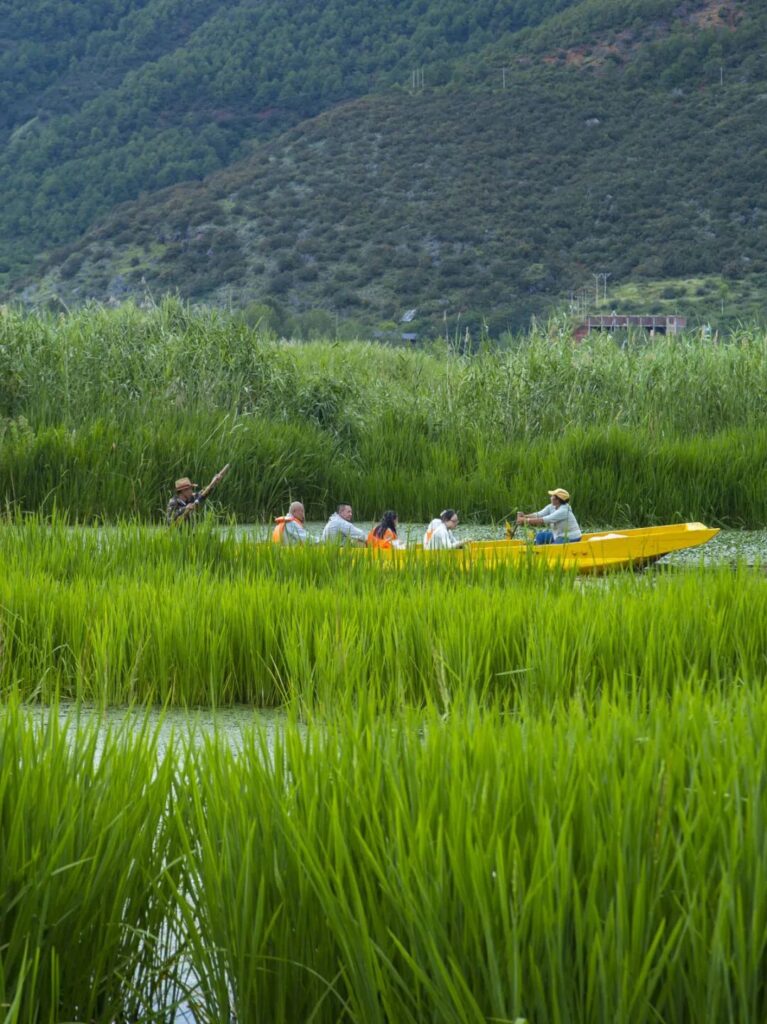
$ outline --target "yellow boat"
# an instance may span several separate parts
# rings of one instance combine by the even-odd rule
[[[416,558],[448,558],[486,564],[521,563],[527,560],[581,573],[600,573],[617,570],[641,568],[672,552],[696,547],[706,543],[721,531],[698,522],[616,531],[606,531],[584,534],[579,542],[536,546],[528,541],[520,539],[477,541],[468,542],[464,548],[450,551],[427,551],[420,547],[400,550],[376,550],[368,553],[402,564]]]

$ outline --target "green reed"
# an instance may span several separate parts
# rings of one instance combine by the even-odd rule
[[[461,356],[442,341],[415,352],[361,342],[289,344],[257,334],[223,313],[196,312],[170,300],[154,310],[92,308],[58,318],[2,312],[0,324],[0,498],[20,510],[66,509],[77,519],[160,518],[174,477],[190,472],[204,483],[227,460],[236,467],[217,497],[222,509],[242,521],[261,520],[281,511],[291,497],[302,497],[313,516],[323,516],[341,499],[352,500],[361,516],[372,519],[394,506],[404,518],[425,520],[448,503],[487,521],[519,506],[537,506],[552,481],[567,483],[586,522],[649,522],[678,517],[762,526],[766,430],[759,427],[767,391],[767,337],[744,328],[720,346],[689,337],[629,341],[622,349],[609,336],[574,345],[557,323],[515,341],[509,349]]]
[[[558,705],[554,716],[487,717],[464,705],[461,715],[400,723],[347,716],[302,735],[289,727],[270,755],[255,737],[238,757],[216,745],[194,754],[188,792],[179,809],[187,839],[190,899],[186,919],[201,925],[189,951],[201,982],[202,1020],[270,1020],[446,1022],[501,1020],[612,1022],[763,1019],[767,1009],[764,912],[767,880],[763,867],[765,799],[764,693],[705,697],[689,679],[666,706],[648,711],[627,696],[592,706]]]
[[[15,705],[1,715],[0,1001],[6,1021],[172,1020],[175,1002],[198,1024],[224,1021],[407,1022],[559,1021],[681,1024],[690,1020],[762,1021],[767,1013],[764,830],[767,811],[767,707],[763,683],[704,689],[693,675],[678,679],[673,694],[651,698],[618,690],[593,698],[584,690],[544,707],[524,694],[513,716],[462,695],[447,714],[437,705],[393,718],[365,704],[338,703],[329,717],[302,725],[286,718],[271,747],[262,732],[247,728],[234,747],[217,734],[205,740],[173,738],[162,755],[152,731],[97,733],[95,725],[37,718]]]
[[[13,704],[0,710],[0,1018],[10,1024],[55,1024],[62,1021],[150,1020],[155,1003],[175,1001],[176,942],[170,934],[175,851],[170,844],[168,798],[173,769],[170,759],[157,757],[156,737],[145,727],[134,730],[110,730],[101,737],[94,724],[60,723],[56,713],[31,719]]]
[[[109,704],[146,703],[193,705],[248,704],[326,709],[366,694],[380,708],[439,702],[446,709],[460,690],[514,707],[524,694],[544,706],[579,691],[592,695],[626,689],[653,694],[673,692],[677,679],[696,674],[707,689],[762,679],[767,637],[753,626],[767,614],[767,595],[761,575],[745,567],[589,581],[530,565],[489,567],[433,558],[396,570],[363,552],[357,557],[338,549],[287,550],[203,529],[185,532],[127,526],[104,531],[36,523],[0,530],[1,691],[49,701],[58,695]]]

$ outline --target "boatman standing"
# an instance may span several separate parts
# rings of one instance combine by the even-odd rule
[[[547,492],[551,499],[550,503],[538,512],[533,514],[517,513],[516,522],[521,525],[543,526],[545,528],[536,532],[535,545],[573,543],[581,540],[581,530],[569,504],[570,500],[569,492],[561,487]]]
[[[168,504],[166,512],[166,521],[168,525],[177,525],[181,523],[191,523],[194,515],[203,504],[211,492],[225,476],[229,469],[229,463],[216,474],[208,485],[201,490],[189,477],[182,477],[175,481],[175,492]]]

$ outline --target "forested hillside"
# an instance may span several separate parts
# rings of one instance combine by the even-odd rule
[[[671,301],[678,312],[735,318],[755,313],[767,289],[763,184],[767,176],[767,0],[750,4],[633,0],[619,7],[604,0],[437,3],[421,0],[364,5],[342,0],[322,6],[230,3],[122,2],[107,5],[33,3],[32,18],[11,17],[16,45],[2,49],[1,74],[8,118],[0,160],[7,189],[0,219],[6,292],[31,302],[105,300],[173,291],[191,299],[236,306],[271,319],[274,329],[323,327],[345,321],[391,330],[405,309],[417,309],[415,332],[486,324],[492,335],[520,325],[594,286],[594,272],[610,273],[610,294],[643,310]]]
[[[115,203],[179,181],[199,179],[230,162],[251,139],[296,122],[342,100],[407,80],[416,65],[448,62],[543,19],[574,0],[445,0],[387,0],[374,4],[351,0],[286,4],[276,0],[74,0],[32,0],[22,6],[6,0],[0,6],[5,31],[0,54],[0,106],[3,132],[0,171],[4,185],[0,230],[4,242],[0,260],[11,270],[36,249],[72,238]]]

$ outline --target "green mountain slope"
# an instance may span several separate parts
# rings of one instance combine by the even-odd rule
[[[761,204],[767,168],[767,135],[756,147],[754,123],[764,124],[767,100],[743,85],[676,96],[631,90],[632,108],[624,92],[571,72],[517,78],[515,90],[482,93],[463,91],[374,97],[350,103],[286,133],[234,167],[196,185],[175,188],[119,210],[71,252],[53,262],[45,287],[70,303],[91,295],[102,300],[173,289],[186,297],[242,306],[271,296],[293,311],[322,308],[369,323],[395,319],[412,306],[435,327],[443,317],[489,321],[494,333],[506,326],[518,327],[603,271],[611,273],[613,287],[625,280],[717,275],[761,277],[767,273],[765,222]]]
[[[360,0],[284,4],[281,0],[87,0],[32,0],[22,8],[3,0],[0,15],[10,28],[0,47],[0,142],[0,172],[5,188],[0,213],[0,272],[17,270],[36,250],[72,239],[116,203],[176,182],[199,179],[229,163],[251,139],[315,114],[332,104],[408,78],[416,65],[451,61],[545,18],[576,0],[474,0],[382,0],[374,5]]]
[[[413,329],[427,332],[487,322],[492,333],[518,326],[594,284],[594,272],[609,273],[611,294],[630,296],[645,311],[637,284],[672,299],[695,291],[689,310],[708,318],[723,294],[743,287],[759,298],[767,282],[763,188],[767,175],[767,68],[762,54],[767,36],[767,3],[631,1],[619,9],[603,0],[545,4],[481,4],[467,17],[465,5],[388,4],[385,19],[338,2],[324,9],[346,17],[346,48],[336,93],[319,60],[303,71],[318,109],[345,92],[377,85],[379,93],[345,101],[281,131],[273,126],[262,142],[247,118],[272,117],[265,91],[232,128],[232,148],[220,151],[220,164],[247,145],[251,153],[201,181],[151,192],[164,179],[148,169],[154,154],[151,131],[99,157],[146,193],[139,200],[121,205],[65,248],[54,248],[38,271],[11,291],[28,301],[114,299],[172,290],[188,298],[246,307],[264,303],[310,321],[314,310],[373,327],[399,320],[404,310],[418,308]],[[162,110],[184,99],[186,114],[168,117],[166,173],[178,172],[179,148],[169,138],[184,132],[189,178],[205,168],[206,133],[194,119],[208,109],[215,66],[208,60],[192,88],[173,87]],[[39,205],[48,245],[72,232],[73,209],[85,224],[91,183],[104,209],[117,197],[112,172],[88,177],[91,158],[80,154],[59,177],[74,193],[70,204]],[[386,87],[386,73],[401,76],[414,53],[436,53],[422,42],[440,30],[456,58],[423,65],[423,84],[414,73],[407,89]],[[272,79],[259,66],[259,90],[271,81],[283,104],[275,120],[299,118],[307,93],[289,91],[290,75]],[[292,36],[297,52],[321,48],[318,24]],[[217,15],[245,32],[234,11],[221,5]],[[361,73],[374,39],[376,70]],[[419,45],[407,50],[405,29],[419,35]],[[193,38],[209,43],[210,20]],[[241,3],[238,15],[254,15],[253,7]],[[382,39],[400,39],[388,51]]]

